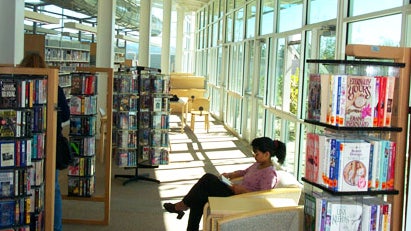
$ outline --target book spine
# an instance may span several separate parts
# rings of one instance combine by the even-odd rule
[[[386,112],[385,107],[386,109],[385,101],[386,103],[386,91],[387,81],[387,77],[381,76],[380,79],[380,85],[378,109],[378,127],[383,127],[385,123]]]

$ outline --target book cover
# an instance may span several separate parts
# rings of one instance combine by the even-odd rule
[[[396,142],[390,141],[389,140],[390,148],[390,153],[388,162],[388,166],[387,185],[387,189],[389,190],[393,190],[394,188],[395,167],[396,155]]]
[[[0,79],[0,107],[3,108],[14,108],[18,106],[17,91],[17,84],[16,80],[10,79],[5,79],[7,78],[3,79]]]
[[[378,127],[382,127],[385,125],[386,103],[387,85],[387,77],[381,76],[376,77],[379,78],[379,91],[378,96],[379,94],[378,103]]]
[[[391,152],[391,148],[390,141],[386,140],[385,139],[382,143],[382,154],[380,162],[381,162],[380,175],[381,190],[387,190],[387,181],[388,173],[389,157]]]
[[[366,76],[348,76],[347,82],[346,97],[346,108],[345,112],[346,116],[345,121],[346,121],[345,126],[350,127],[373,127],[373,113],[372,107],[375,90],[375,78]]]
[[[378,117],[379,109],[379,103],[380,87],[380,79],[382,78],[376,77],[375,78],[375,91],[374,96],[372,100],[373,104],[372,102],[373,108],[372,106],[373,114],[373,127],[378,127],[379,121],[379,115]]]
[[[362,204],[358,203],[358,204],[353,201],[347,201],[337,202],[333,201],[329,201],[330,205],[329,210],[330,208],[330,231],[337,230],[360,230],[362,221]]]
[[[370,143],[360,140],[352,140],[350,141],[341,141],[340,148],[340,173],[339,171],[340,179],[339,184],[338,191],[368,191],[368,179],[370,151]]]
[[[327,118],[328,116],[327,122],[332,125],[336,125],[337,102],[338,82],[338,76],[334,75],[331,75],[329,79],[330,79],[330,90],[328,104],[328,109]]]
[[[12,171],[0,171],[0,186],[1,190],[0,194],[0,198],[5,198],[14,196],[15,193],[14,192],[15,187],[14,186],[14,172]]]
[[[395,78],[396,77],[387,77],[387,85],[386,89],[385,106],[386,104],[385,111],[385,120],[384,126],[389,127],[391,126],[391,122],[392,114],[394,99]]]
[[[308,102],[307,119],[312,120],[318,121],[320,120],[321,112],[321,78],[320,74],[310,74],[309,78],[308,95]]]
[[[340,142],[337,138],[332,138],[330,141],[330,148],[329,167],[329,181],[328,185],[332,190],[336,190],[338,185],[339,162],[340,148]]]
[[[71,78],[71,93],[72,95],[79,94],[83,94],[84,92],[84,77],[80,74],[73,74]]]
[[[162,98],[160,97],[154,97],[153,100],[153,111],[158,112],[160,112],[162,109]]]
[[[0,166],[3,167],[10,167],[15,166],[15,145],[14,141],[0,141],[0,158],[1,158],[0,162]]]
[[[323,185],[327,185],[327,181],[329,168],[328,160],[329,154],[329,137],[325,135],[319,135],[318,140],[318,169],[316,179],[317,179],[317,183]]]
[[[347,78],[348,78],[347,75],[340,75],[339,78],[338,97],[338,104],[337,113],[336,124],[339,126],[345,126],[345,116],[346,98]]]
[[[19,136],[22,134],[17,134],[17,111],[13,109],[3,109],[5,110],[0,110],[0,137],[15,137],[19,135]]]
[[[10,226],[12,226],[15,222],[15,201],[13,200],[1,200],[0,203],[0,208],[1,226],[5,227]]]
[[[318,166],[319,158],[318,160],[319,152],[319,138],[318,134],[312,133],[307,133],[306,143],[306,147],[305,168],[305,178],[310,181],[313,182],[318,182]]]
[[[330,75],[326,74],[321,74],[321,93],[320,99],[321,97],[320,104],[321,102],[320,118],[320,122],[325,123],[327,123],[327,118],[329,101],[330,97]]]
[[[315,231],[316,229],[316,221],[318,218],[317,219],[316,208],[316,199],[313,195],[309,193],[305,193],[304,199],[304,231]]]

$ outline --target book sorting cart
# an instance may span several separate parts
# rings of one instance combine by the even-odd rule
[[[51,230],[52,222],[47,217],[54,213],[50,211],[54,198],[54,177],[44,177],[48,174],[54,176],[53,166],[55,145],[55,131],[48,131],[55,128],[56,117],[51,116],[56,112],[50,108],[58,97],[51,92],[57,89],[57,72],[49,69],[23,68],[0,68],[0,171],[0,230]],[[51,150],[46,150],[46,146]]]
[[[95,138],[96,132],[97,104],[97,77],[95,74],[80,72],[74,72],[71,77],[71,88],[70,111],[70,126],[69,143],[74,156],[74,163],[68,167],[68,196],[72,196],[89,197],[94,193],[95,189],[95,150],[96,142]]]
[[[391,134],[402,132],[402,128],[392,123],[392,118],[398,118],[394,111],[398,106],[398,93],[394,89],[399,83],[400,69],[404,67],[405,63],[350,60],[307,60],[310,71],[308,85],[308,112],[306,120],[307,126],[305,162],[305,175],[302,179],[305,183],[305,224],[306,230],[389,230],[392,226],[392,218],[393,204],[386,199],[386,195],[396,195],[400,193],[395,188],[397,158],[402,158],[403,153],[399,152],[400,148],[395,137]]]
[[[162,74],[159,69],[138,66],[132,75],[138,77],[131,77],[127,84],[119,84],[126,85],[130,82],[135,86],[128,91],[134,91],[137,82],[138,95],[137,100],[138,102],[136,126],[134,124],[134,114],[129,112],[127,114],[128,121],[124,123],[129,135],[131,131],[132,136],[127,136],[127,144],[133,146],[135,143],[137,146],[135,150],[129,150],[133,147],[128,147],[128,154],[124,154],[124,158],[118,156],[118,163],[122,166],[135,168],[135,175],[115,175],[115,177],[129,178],[122,184],[126,184],[132,181],[146,180],[160,183],[158,180],[150,178],[145,175],[139,175],[138,168],[154,168],[164,164],[168,164],[169,146],[168,134],[169,128],[169,77]],[[134,107],[134,95],[130,101],[128,97],[122,97],[126,104],[125,108],[130,108]],[[134,153],[136,150],[137,156],[134,162],[130,162],[130,153]],[[117,116],[115,123],[120,127],[124,125],[123,121],[119,120]],[[123,137],[116,142],[118,147],[123,146]],[[134,133],[133,129],[137,126],[137,132],[136,143],[133,137]],[[120,108],[121,104],[114,99],[114,107]],[[116,80],[122,83],[122,77]],[[134,79],[138,80],[135,83]],[[119,115],[123,116],[121,112]]]

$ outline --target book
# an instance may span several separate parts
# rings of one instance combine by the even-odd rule
[[[17,111],[13,109],[2,109],[4,110],[0,110],[0,137],[17,137],[21,136],[20,131],[21,130],[17,131]],[[20,121],[21,123],[21,119],[20,117]]]
[[[304,199],[304,231],[315,231],[316,229],[316,220],[320,218],[318,218],[316,217],[320,214],[316,214],[316,199],[313,195],[309,193],[305,193]]]
[[[17,91],[17,81],[13,79],[3,78],[5,79],[0,79],[0,107],[3,108],[14,108],[18,106]]]
[[[337,95],[338,91],[338,76],[336,75],[331,75],[330,78],[330,89],[329,98],[328,103],[329,101],[328,112],[328,116],[327,123],[332,125],[336,125],[337,109],[337,105],[338,99]]]
[[[310,74],[309,78],[308,95],[308,102],[307,119],[311,120],[318,121],[320,120],[321,112],[321,78],[320,74]]]
[[[373,127],[373,100],[375,92],[375,78],[366,76],[348,76],[347,81],[346,103],[345,118],[345,126],[350,127]]]
[[[0,141],[0,166],[3,167],[10,167],[15,166],[15,142],[13,141]]]
[[[328,187],[333,190],[336,190],[338,185],[339,162],[340,148],[340,142],[337,138],[332,138],[330,141],[330,148],[329,167],[329,180]]]
[[[162,98],[160,97],[154,97],[153,100],[153,111],[158,112],[160,112],[162,109]]]
[[[0,203],[0,209],[1,227],[3,227],[12,226],[15,222],[15,206],[16,208],[15,201],[13,200],[1,200]]]
[[[229,186],[232,186],[233,183],[229,180],[231,179],[226,178],[224,175],[220,175],[220,180],[224,183]]]
[[[321,93],[320,99],[321,97],[320,104],[321,102],[320,117],[320,122],[325,123],[327,123],[327,118],[328,108],[330,96],[330,75],[326,74],[321,74]]]
[[[385,96],[385,109],[384,122],[384,126],[389,127],[391,126],[391,122],[392,114],[394,99],[395,78],[396,77],[387,77],[386,98]]]
[[[351,200],[345,200],[341,201],[329,201],[329,206],[327,209],[327,213],[329,213],[330,219],[330,224],[329,229],[330,231],[339,230],[360,230],[362,221],[362,204],[356,202]]]
[[[337,97],[336,116],[336,125],[339,126],[344,126],[345,124],[345,114],[346,98],[347,78],[347,76],[345,75],[338,75],[338,82]]]
[[[306,143],[306,147],[305,168],[305,178],[313,182],[318,182],[318,174],[319,168],[318,170],[319,154],[319,138],[318,134],[312,133],[307,133]]]
[[[14,171],[10,170],[11,171],[0,171],[0,190],[1,188],[0,194],[0,198],[5,198],[14,196],[15,192],[13,191],[15,190],[14,185]]]
[[[338,183],[338,191],[367,191],[368,189],[369,157],[370,159],[370,143],[366,142],[362,140],[346,140],[340,142],[340,162],[339,175],[341,180]]]
[[[387,85],[387,77],[381,76],[376,77],[379,78],[379,89],[378,96],[379,94],[378,103],[378,110],[377,114],[378,118],[377,120],[378,122],[378,127],[383,127],[385,124],[386,105]]]

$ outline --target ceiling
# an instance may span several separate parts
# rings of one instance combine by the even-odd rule
[[[85,22],[94,23],[96,22],[98,7],[98,0],[25,0],[26,5],[29,5],[33,7],[48,5],[53,5],[90,16],[91,18],[83,19]],[[139,17],[140,9],[139,11],[140,0],[116,0],[117,7],[116,10],[116,25],[122,28],[135,31],[139,31]],[[174,2],[172,6],[173,10],[181,8],[188,12],[196,11],[212,0],[170,0]],[[151,27],[153,36],[159,35],[162,30],[162,18],[157,17],[156,15],[152,15],[152,23]],[[152,0],[153,7],[163,9],[163,0]]]

